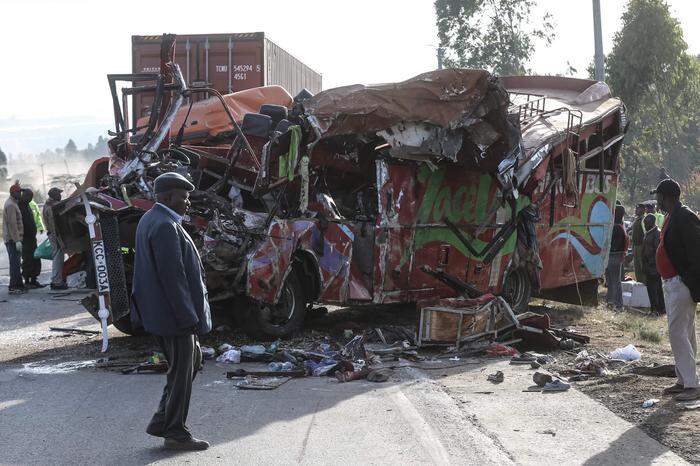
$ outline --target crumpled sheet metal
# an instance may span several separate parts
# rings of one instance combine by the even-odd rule
[[[186,117],[188,123],[184,130],[183,136],[186,141],[201,140],[216,136],[221,133],[233,130],[230,120],[218,99],[212,97],[201,101],[195,102],[190,110],[188,105],[183,106],[177,113],[168,133],[173,140],[177,135]],[[223,98],[236,121],[240,124],[246,113],[257,113],[263,104],[272,104],[291,107],[293,103],[293,99],[283,87],[275,85],[249,89],[224,95]],[[138,126],[142,126],[147,123],[147,116],[138,120]]]
[[[318,268],[319,277],[321,281],[320,300],[327,302],[345,302],[348,298],[369,300],[370,293],[362,283],[359,272],[352,267],[352,244],[355,236],[348,226],[331,222],[324,231],[319,230],[317,222],[306,220],[275,221],[270,225],[266,239],[260,243],[248,257],[246,290],[249,297],[265,303],[276,303],[282,290],[286,275],[290,269],[295,251],[313,255]]]
[[[387,129],[401,122],[427,122],[438,126],[454,128],[462,126],[463,120],[471,115],[488,93],[490,76],[488,72],[481,70],[455,69],[446,69],[424,73],[408,80],[397,83],[373,85],[352,85],[327,90],[319,93],[304,103],[305,111],[316,118],[324,137],[346,134],[366,133]]]
[[[428,155],[436,155],[456,161],[457,154],[461,148],[463,140],[462,132],[447,129],[442,127],[420,123],[405,123],[401,122],[389,129],[376,132],[381,136],[391,145],[390,153],[393,157],[422,160]]]

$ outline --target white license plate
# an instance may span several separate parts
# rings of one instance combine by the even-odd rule
[[[95,265],[96,280],[99,294],[107,293],[110,291],[107,265],[105,248],[103,241],[96,241],[92,243],[93,256]]]

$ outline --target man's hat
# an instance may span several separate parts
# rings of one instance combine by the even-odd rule
[[[671,196],[675,197],[679,197],[681,192],[680,187],[678,183],[672,179],[668,178],[663,180],[657,185],[656,189],[651,191],[650,194],[654,194],[659,193],[663,195]]]
[[[157,177],[154,182],[154,193],[157,194],[165,193],[174,189],[182,189],[188,191],[193,191],[196,187],[182,175],[174,172],[168,172]]]
[[[47,194],[49,195],[47,196],[59,195],[64,191],[59,188],[55,187],[51,188],[50,188]]]

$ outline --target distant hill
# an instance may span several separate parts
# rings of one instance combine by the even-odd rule
[[[86,147],[88,143],[94,143],[98,136],[107,137],[107,130],[112,129],[113,123],[107,120],[97,122],[94,118],[84,117],[21,119],[0,119],[0,147],[10,157],[17,154],[33,154],[42,152],[48,149],[63,148],[68,140],[72,139],[79,148]]]

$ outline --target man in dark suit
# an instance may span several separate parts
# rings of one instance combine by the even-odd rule
[[[675,361],[675,369],[678,380],[676,384],[664,390],[664,394],[675,394],[676,400],[685,401],[700,399],[700,387],[696,365],[697,346],[695,325],[696,303],[700,301],[700,233],[700,220],[694,212],[680,202],[681,187],[673,179],[664,179],[651,194],[656,194],[657,204],[666,214],[656,254],[656,267],[663,281],[663,289],[669,330],[668,334]]]
[[[642,250],[644,274],[647,280],[646,285],[652,312],[660,314],[665,313],[665,307],[663,295],[662,281],[656,266],[656,254],[660,240],[660,231],[656,224],[656,218],[654,214],[647,214],[644,218],[644,228],[646,232],[644,237]]]
[[[643,246],[645,231],[643,226],[644,218],[646,214],[646,210],[645,205],[640,203],[635,207],[635,219],[632,224],[631,233],[631,239],[633,251],[633,263],[636,281],[646,283],[646,277],[643,265]]]
[[[199,254],[191,238],[180,223],[189,206],[189,192],[195,188],[184,176],[174,173],[165,173],[154,180],[154,190],[157,202],[139,221],[136,234],[136,249],[132,295],[132,321],[157,337],[168,362],[167,382],[158,408],[147,428],[147,434],[165,438],[165,448],[181,450],[204,450],[210,446],[207,442],[195,439],[187,429],[186,423],[193,380],[201,365],[202,357],[197,336],[208,333],[211,329],[211,320],[203,269]]]

